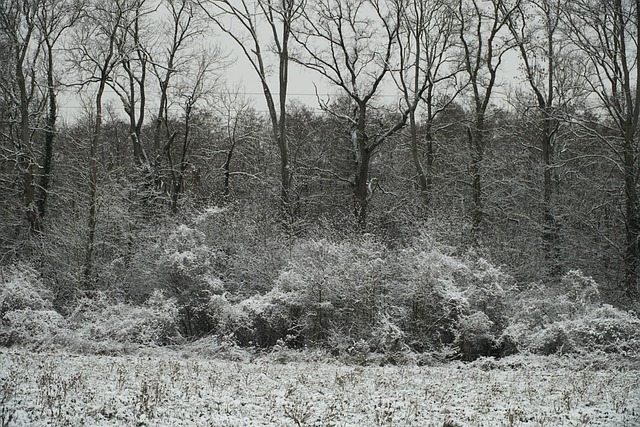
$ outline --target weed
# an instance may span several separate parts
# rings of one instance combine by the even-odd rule
[[[313,405],[309,402],[302,399],[296,398],[291,401],[287,401],[283,404],[283,408],[285,416],[289,418],[295,422],[297,426],[301,427],[306,424],[307,420],[313,415],[314,411]]]

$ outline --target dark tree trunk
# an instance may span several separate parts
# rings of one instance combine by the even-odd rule
[[[45,142],[43,164],[42,174],[40,178],[40,193],[37,204],[39,217],[43,218],[46,213],[48,195],[53,166],[53,151],[56,133],[57,107],[57,102],[54,83],[53,46],[47,45],[47,58],[48,62],[47,73],[48,97],[48,109],[45,128]]]
[[[637,164],[634,149],[634,142],[632,137],[625,139],[624,148],[624,165],[625,187],[626,241],[624,259],[625,270],[624,289],[628,297],[637,297],[638,293],[638,268],[640,264],[639,237],[640,239],[640,221],[638,217],[638,198],[636,172]]]
[[[482,171],[482,166],[484,159],[484,152],[485,144],[484,137],[485,129],[484,116],[481,112],[476,118],[475,129],[468,129],[468,137],[471,144],[472,151],[470,168],[472,181],[472,210],[471,214],[472,218],[472,234],[475,240],[480,233],[484,222],[483,202]]]
[[[430,194],[429,187],[429,179],[426,174],[420,158],[417,130],[417,125],[415,115],[415,110],[410,109],[409,114],[411,145],[411,150],[412,158],[417,175],[417,180],[419,187],[421,197],[426,206],[429,201]]]
[[[105,88],[105,79],[100,84],[96,98],[96,115],[93,135],[91,139],[90,149],[89,170],[89,193],[88,198],[89,204],[87,245],[85,255],[84,269],[83,274],[85,289],[90,292],[95,290],[93,258],[94,258],[95,237],[97,222],[97,185],[98,177],[97,148],[100,143],[102,128],[102,99]]]
[[[359,158],[355,180],[354,193],[354,214],[357,225],[360,230],[365,230],[367,226],[368,214],[368,206],[371,195],[371,190],[369,180],[371,154],[370,150],[365,147],[361,147],[359,151]]]
[[[224,200],[226,201],[230,195],[230,177],[231,175],[230,170],[230,166],[234,151],[235,145],[236,144],[232,144],[227,154],[225,161],[223,165],[224,174],[223,193]]]
[[[550,111],[544,110],[545,115],[543,125],[542,146],[543,180],[543,248],[546,261],[551,276],[556,276],[561,273],[558,261],[559,256],[558,249],[558,227],[553,210],[553,142],[555,130],[553,121]]]

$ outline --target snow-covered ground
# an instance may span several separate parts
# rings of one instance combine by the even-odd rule
[[[623,364],[594,363],[563,358],[515,357],[500,361],[482,360],[470,364],[454,363],[432,367],[359,367],[328,363],[295,363],[279,364],[266,357],[247,362],[212,360],[170,351],[129,356],[94,356],[59,353],[45,354],[0,348],[0,426],[391,426],[640,426],[640,370]]]

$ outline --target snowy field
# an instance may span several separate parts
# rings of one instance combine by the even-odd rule
[[[469,364],[455,363],[430,367],[368,367],[346,366],[335,363],[277,363],[268,357],[242,362],[213,360],[171,352],[161,352],[135,356],[87,356],[60,353],[42,354],[10,349],[0,349],[0,426],[380,426],[615,426],[640,426],[640,370],[624,363],[574,361],[566,358],[514,357],[500,361],[482,360]]]

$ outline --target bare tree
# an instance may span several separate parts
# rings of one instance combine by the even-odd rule
[[[223,172],[223,190],[222,195],[225,202],[229,199],[231,192],[231,164],[238,145],[247,139],[253,136],[253,130],[244,123],[247,113],[250,109],[250,101],[242,93],[243,89],[239,86],[233,87],[229,87],[220,93],[218,103],[219,105],[218,110],[222,124],[222,129],[227,142],[226,151],[222,168]]]
[[[168,148],[167,153],[170,166],[172,180],[171,191],[171,205],[174,212],[178,210],[178,200],[185,187],[185,173],[188,167],[188,156],[191,145],[192,120],[198,104],[210,97],[224,69],[221,50],[218,48],[203,52],[197,60],[191,66],[192,70],[182,77],[176,88],[176,97],[183,112],[183,120],[180,138],[179,158],[176,162],[172,157],[172,150]],[[171,133],[176,135],[176,131]]]
[[[98,169],[97,150],[101,143],[101,139],[103,116],[103,97],[114,72],[116,68],[121,62],[123,58],[119,55],[117,43],[120,30],[131,25],[127,20],[136,6],[136,2],[131,0],[117,0],[105,3],[100,0],[93,0],[86,6],[84,15],[79,23],[71,49],[71,61],[77,68],[81,77],[80,89],[94,85],[96,89],[94,100],[93,123],[93,131],[89,146],[89,155],[88,232],[83,271],[84,284],[87,290],[92,290],[94,286],[94,274],[93,261],[97,220],[98,188]]]
[[[372,159],[383,142],[406,124],[408,112],[403,110],[395,123],[373,129],[370,124],[372,106],[375,95],[379,93],[384,78],[390,73],[392,60],[395,51],[400,23],[400,11],[392,1],[374,0],[318,0],[313,7],[305,12],[304,25],[295,36],[301,51],[295,58],[296,62],[319,73],[340,89],[353,103],[354,107],[349,115],[332,109],[328,102],[321,102],[322,109],[350,123],[354,173],[354,180],[348,180],[353,189],[355,219],[360,229],[366,228],[369,203],[376,184],[370,179]]]
[[[42,0],[1,0],[0,5],[0,29],[2,36],[7,39],[11,55],[10,59],[14,72],[0,83],[3,94],[7,100],[11,100],[11,124],[8,133],[3,136],[13,145],[13,157],[22,177],[23,200],[26,217],[31,230],[40,231],[40,224],[36,200],[36,185],[35,178],[37,170],[37,161],[32,138],[35,129],[31,119],[38,102],[36,67],[41,54],[41,45],[39,41],[38,21],[37,17],[38,11],[41,7]]]
[[[638,297],[638,270],[640,266],[640,212],[638,188],[640,171],[638,159],[638,138],[640,114],[640,67],[638,63],[638,40],[640,36],[640,0],[580,0],[566,4],[564,18],[569,28],[568,35],[576,47],[586,56],[587,60],[582,69],[587,84],[599,101],[599,105],[611,120],[611,134],[617,134],[617,139],[600,135],[601,140],[612,150],[623,174],[625,239],[624,260],[625,270],[624,291],[627,296]]]
[[[201,0],[200,4],[215,24],[235,41],[254,70],[260,80],[267,105],[274,139],[278,147],[280,156],[280,198],[284,212],[290,222],[295,208],[291,192],[293,181],[286,122],[286,105],[289,80],[290,42],[292,35],[292,25],[300,18],[307,0]],[[270,65],[268,55],[269,50],[275,54],[277,61],[277,90],[278,102],[274,99],[276,94],[270,79]],[[265,44],[266,34],[269,34],[269,44]]]
[[[168,12],[163,24],[165,31],[156,41],[156,49],[150,49],[152,67],[152,71],[157,81],[159,93],[159,103],[154,125],[153,145],[154,151],[153,169],[156,176],[157,185],[161,182],[160,169],[163,159],[174,140],[175,136],[169,128],[168,119],[170,112],[171,101],[170,96],[173,83],[176,76],[187,71],[195,56],[194,42],[197,46],[202,46],[200,38],[204,35],[204,28],[197,12],[197,4],[192,0],[163,0],[163,8]],[[164,144],[160,143],[164,132]]]
[[[57,53],[56,47],[64,33],[76,23],[82,12],[83,2],[71,0],[43,0],[42,4],[37,13],[37,23],[41,36],[41,42],[44,46],[46,82],[47,111],[45,117],[45,140],[42,167],[42,173],[40,177],[39,186],[40,193],[37,201],[38,213],[41,219],[45,215],[49,189],[53,166],[53,152],[56,135],[57,109],[58,105],[57,96],[58,86],[56,68],[58,64],[55,57]]]
[[[519,0],[511,2],[500,0],[483,1],[479,0],[459,0],[456,13],[459,24],[459,37],[462,47],[462,62],[469,80],[473,109],[473,117],[467,130],[468,140],[472,151],[470,170],[471,174],[473,239],[475,240],[484,222],[483,201],[482,171],[488,134],[487,114],[497,81],[499,68],[506,53],[515,46],[507,25],[511,17],[517,10]]]
[[[456,37],[454,15],[444,1],[396,0],[396,6],[400,13],[401,27],[397,33],[398,59],[398,71],[393,74],[396,84],[401,91],[408,113],[410,129],[410,143],[412,158],[417,174],[421,196],[426,204],[430,201],[432,189],[432,171],[434,160],[434,123],[436,118],[455,98],[460,88],[451,87],[456,83],[456,76],[460,70],[454,63],[454,55],[456,47]],[[416,113],[424,100],[424,127],[426,151],[426,167],[422,164],[421,143],[418,139],[418,124]],[[443,95],[448,92],[448,96]]]
[[[148,50],[150,25],[154,23],[147,19],[156,11],[156,7],[147,0],[131,0],[128,5],[128,11],[125,20],[126,24],[120,27],[116,36],[116,47],[123,75],[117,72],[108,81],[109,86],[119,95],[129,122],[129,133],[133,150],[134,161],[137,166],[148,166],[148,159],[141,140],[142,128],[144,124],[147,101],[147,88],[146,81],[150,60]]]
[[[522,72],[534,99],[537,125],[539,132],[539,149],[543,172],[543,192],[542,209],[544,254],[553,274],[557,274],[558,228],[556,216],[554,212],[554,180],[556,140],[559,129],[570,107],[584,99],[582,95],[583,90],[578,83],[571,66],[573,59],[567,39],[561,36],[561,16],[565,2],[558,0],[524,0],[517,8],[515,13],[509,15],[508,25],[515,40],[522,63]]]

